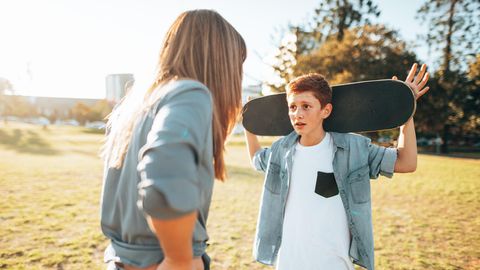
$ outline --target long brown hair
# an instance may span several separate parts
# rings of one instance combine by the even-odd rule
[[[226,179],[226,168],[224,159],[225,141],[234,126],[241,107],[241,84],[243,72],[242,65],[246,57],[246,46],[242,37],[220,14],[211,10],[193,10],[182,13],[171,26],[166,34],[160,54],[156,77],[153,83],[144,95],[143,100],[135,98],[134,93],[129,93],[109,118],[107,127],[110,131],[103,149],[102,154],[109,167],[120,168],[125,157],[134,127],[135,121],[157,101],[160,95],[157,93],[164,84],[172,80],[185,78],[197,80],[207,86],[212,94],[213,102],[213,146],[215,178],[222,180]]]

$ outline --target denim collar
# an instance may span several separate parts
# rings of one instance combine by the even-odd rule
[[[345,138],[345,133],[330,132],[330,133],[332,137],[334,146],[339,147],[344,149],[348,149],[348,145]],[[285,148],[290,148],[294,146],[299,139],[301,137],[294,131],[291,132],[291,133],[286,136],[285,137],[283,143],[282,141],[282,146]]]

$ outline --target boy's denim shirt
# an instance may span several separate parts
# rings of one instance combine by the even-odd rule
[[[354,263],[369,269],[374,269],[374,255],[370,184],[369,179],[376,179],[380,174],[390,178],[393,176],[394,167],[397,157],[397,150],[393,148],[386,148],[372,144],[369,138],[355,134],[337,133],[331,132],[334,147],[333,169],[338,188],[345,210],[351,237],[349,254]],[[273,265],[276,261],[277,256],[282,240],[282,231],[285,208],[291,175],[295,146],[300,136],[293,132],[272,144],[271,148],[262,149],[256,152],[253,159],[253,164],[257,170],[266,172],[253,252],[256,260],[264,264]]]

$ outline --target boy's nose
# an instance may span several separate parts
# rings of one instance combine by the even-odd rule
[[[304,116],[303,115],[301,112],[301,110],[296,110],[295,115],[295,117],[299,119],[303,119]]]

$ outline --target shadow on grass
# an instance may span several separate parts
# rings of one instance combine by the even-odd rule
[[[7,149],[10,149],[21,153],[25,153],[43,155],[55,155],[60,152],[52,148],[50,144],[46,141],[36,132],[30,130],[26,131],[18,129],[14,129],[9,133],[3,130],[0,130],[0,145],[5,145]]]

